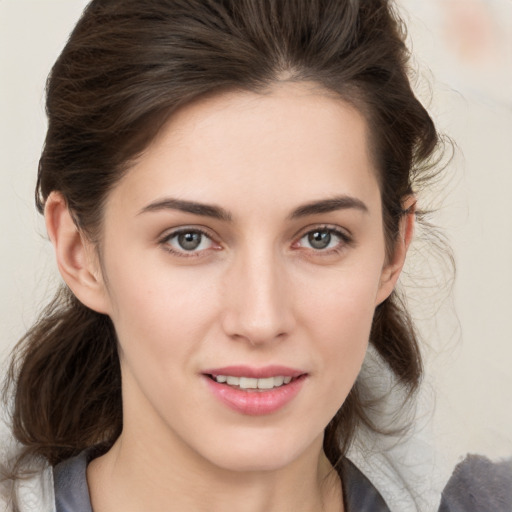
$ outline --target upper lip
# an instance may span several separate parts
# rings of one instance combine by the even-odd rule
[[[238,377],[261,378],[266,378],[280,376],[296,378],[306,373],[304,371],[289,367],[278,365],[272,365],[261,367],[256,367],[241,365],[234,365],[218,368],[208,369],[202,372],[202,374],[216,376],[221,375]]]

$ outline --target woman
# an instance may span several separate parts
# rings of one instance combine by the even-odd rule
[[[408,401],[421,380],[421,359],[410,317],[394,291],[413,233],[416,205],[415,183],[425,182],[439,139],[430,117],[412,93],[407,76],[407,54],[401,25],[389,1],[315,0],[94,0],[87,8],[52,71],[47,88],[48,132],[39,168],[36,202],[46,224],[65,286],[18,347],[6,389],[14,394],[12,414],[15,472],[26,477],[3,481],[9,501],[28,511],[32,500],[37,510],[203,510],[386,511],[390,509],[374,485],[344,456],[360,431],[383,433],[368,380],[360,372],[369,342]],[[397,504],[408,492],[397,488]]]

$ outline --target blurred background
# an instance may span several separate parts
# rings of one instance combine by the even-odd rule
[[[439,128],[456,143],[455,152],[432,196],[419,199],[439,210],[432,219],[445,233],[454,253],[457,276],[452,289],[443,285],[447,270],[426,252],[422,254],[422,240],[413,254],[411,276],[426,274],[426,282],[405,279],[408,296],[422,299],[411,304],[420,322],[427,358],[427,385],[431,384],[435,392],[434,425],[435,438],[451,466],[467,453],[480,453],[495,459],[512,455],[512,272],[512,0],[399,0],[398,4],[408,27],[418,94],[431,113]]]
[[[450,468],[467,453],[481,453],[493,459],[512,456],[512,130],[512,0],[398,0],[398,7],[409,29],[409,44],[413,53],[411,72],[415,89],[441,130],[456,143],[455,152],[445,171],[429,196],[420,195],[420,205],[438,210],[430,220],[442,229],[454,252],[457,271],[454,284],[445,259],[429,249],[432,240],[420,230],[402,281],[422,335],[427,365],[425,414],[432,418],[433,441],[439,445]],[[11,348],[28,327],[59,281],[42,220],[35,212],[33,197],[38,159],[45,133],[44,84],[49,70],[87,1],[83,0],[1,0],[0,5],[0,231],[0,361],[5,361]]]

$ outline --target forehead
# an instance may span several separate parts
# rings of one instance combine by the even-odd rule
[[[291,208],[297,203],[344,194],[355,196],[367,202],[381,202],[376,177],[368,147],[367,125],[364,117],[351,105],[313,85],[284,83],[273,87],[264,93],[230,92],[203,99],[182,108],[173,115],[158,136],[126,174],[112,194],[122,199],[125,206],[137,207],[166,195],[210,203],[217,202],[244,209],[263,208],[270,205]]]

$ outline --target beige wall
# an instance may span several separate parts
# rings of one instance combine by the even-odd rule
[[[512,2],[505,0],[400,0],[406,10],[413,50],[420,68],[434,86],[430,110],[442,129],[457,142],[458,150],[438,191],[443,206],[436,219],[450,239],[455,255],[457,274],[453,295],[459,326],[448,303],[441,304],[436,320],[424,322],[424,333],[432,347],[428,368],[437,396],[435,423],[437,437],[452,461],[466,451],[484,453],[493,457],[512,456],[512,369],[510,363],[512,356],[512,215],[510,211],[512,183]],[[437,296],[418,289],[416,293],[430,301]],[[422,97],[428,96],[423,88]]]
[[[510,212],[512,181],[512,4],[509,0],[401,0],[406,9],[416,58],[423,75],[434,86],[430,109],[442,129],[457,141],[460,149],[447,171],[449,178],[438,187],[432,199],[436,204],[443,198],[443,208],[434,220],[446,230],[456,256],[458,275],[451,299],[443,300],[446,294],[437,287],[446,280],[431,256],[424,258],[424,246],[419,242],[408,267],[409,273],[423,279],[405,279],[413,308],[420,319],[428,357],[427,385],[435,388],[437,399],[434,425],[436,437],[446,449],[447,457],[454,461],[466,451],[485,453],[492,457],[512,455],[512,409],[509,402],[512,389],[512,311],[512,216]],[[3,0],[0,4],[0,184],[3,198],[0,203],[1,263],[0,324],[0,357],[5,354],[32,321],[36,312],[58,280],[49,244],[45,239],[44,228],[33,207],[33,192],[38,156],[44,138],[43,88],[46,75],[85,3],[81,0]],[[428,101],[428,87],[420,76],[418,91]],[[458,319],[454,315],[450,300],[455,303]]]

